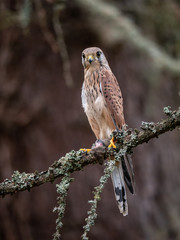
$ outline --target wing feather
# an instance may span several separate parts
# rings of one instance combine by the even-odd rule
[[[113,73],[108,69],[103,69],[102,72],[101,82],[100,83],[102,91],[103,96],[104,96],[107,107],[110,112],[112,119],[116,128],[117,129],[121,129],[123,124],[125,124],[124,116],[123,111],[123,101],[121,91],[118,84],[117,80]]]

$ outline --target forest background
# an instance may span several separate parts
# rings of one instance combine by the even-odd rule
[[[176,0],[151,0],[145,1],[139,0],[110,0],[104,1],[96,0],[70,0],[64,1],[42,0],[1,0],[0,5],[0,181],[11,177],[13,171],[30,172],[46,170],[53,162],[73,149],[77,150],[83,147],[90,147],[95,139],[81,105],[81,90],[83,79],[83,68],[81,62],[81,53],[84,48],[94,46],[100,47],[104,51],[112,70],[117,78],[123,94],[125,118],[128,126],[132,128],[139,127],[142,121],[152,121],[157,122],[164,118],[163,107],[169,106],[176,110],[180,105],[180,2]],[[180,239],[180,161],[180,137],[179,130],[164,134],[160,137],[138,147],[134,150],[133,159],[136,183],[136,195],[128,195],[129,209],[129,216],[123,217],[119,212],[115,200],[111,180],[105,187],[98,208],[98,217],[90,235],[90,239],[107,240],[132,239],[136,240],[147,239],[167,240]],[[50,239],[55,230],[56,214],[52,212],[57,196],[55,184],[45,184],[28,192],[23,192],[1,199],[0,210],[0,239],[7,240],[15,240]],[[73,174],[75,180],[71,185],[68,193],[66,214],[63,222],[62,235],[63,239],[74,240],[79,239],[83,231],[82,227],[89,208],[88,200],[92,198],[92,189],[98,185],[99,179],[103,172],[103,167],[99,165],[93,165]]]

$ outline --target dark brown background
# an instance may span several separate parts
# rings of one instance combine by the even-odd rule
[[[29,24],[23,28],[22,24],[10,20],[10,16],[18,14],[24,1],[1,1],[0,6],[0,149],[0,181],[11,177],[14,170],[29,172],[46,170],[56,159],[73,149],[77,150],[82,147],[90,147],[95,140],[81,105],[81,88],[83,80],[83,69],[81,63],[81,53],[84,48],[92,46],[97,46],[102,48],[114,73],[117,77],[124,97],[124,109],[126,121],[129,127],[138,127],[142,121],[158,121],[164,117],[163,107],[170,105],[175,110],[179,105],[179,77],[164,71],[160,72],[154,69],[150,60],[124,41],[114,44],[107,44],[106,39],[98,35],[98,31],[93,31],[96,18],[91,22],[88,18],[88,11],[83,9],[77,2],[67,1],[61,14],[60,20],[64,31],[66,45],[69,55],[74,86],[68,87],[63,76],[62,61],[59,53],[53,52],[52,48],[43,35],[37,16],[37,10],[34,3]],[[102,195],[102,199],[98,207],[98,217],[89,237],[94,240],[145,239],[180,239],[180,165],[179,161],[180,147],[180,135],[176,129],[135,149],[133,157],[136,181],[136,192],[134,196],[128,194],[129,214],[126,218],[120,215],[114,197],[110,180],[106,186]],[[52,213],[53,208],[56,204],[56,193],[55,184],[46,184],[27,192],[23,192],[0,199],[0,239],[7,240],[15,240],[50,239],[55,230],[56,214]],[[178,57],[180,53],[180,6],[179,1],[170,1],[150,0],[145,2],[136,0],[130,1],[115,1],[107,1],[118,8],[138,26],[144,35],[157,43],[165,51],[173,57]],[[87,211],[90,205],[86,202],[92,198],[92,192],[103,172],[103,166],[87,166],[84,171],[73,174],[75,180],[71,185],[68,196],[66,213],[62,233],[62,239],[71,240],[80,239]],[[48,29],[55,36],[52,24],[52,9],[53,1],[43,1],[43,7],[47,13]]]

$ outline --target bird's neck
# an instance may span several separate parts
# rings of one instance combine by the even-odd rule
[[[84,70],[85,74],[87,74],[85,73],[91,74],[97,71],[101,70],[105,68],[106,69],[110,69],[111,70],[108,64],[91,64],[90,66],[85,68]]]
[[[86,75],[87,74],[91,74],[95,72],[95,71],[99,71],[101,67],[102,66],[95,64],[97,65],[92,65],[84,69]]]

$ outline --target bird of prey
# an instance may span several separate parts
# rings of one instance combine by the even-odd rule
[[[97,139],[98,144],[103,142],[104,139],[110,139],[111,132],[115,130],[120,130],[125,123],[123,111],[123,101],[121,91],[116,78],[112,72],[110,67],[103,52],[100,48],[95,47],[91,47],[85,49],[82,53],[82,64],[84,68],[84,80],[82,88],[82,104],[90,125]],[[111,175],[112,180],[115,194],[118,205],[120,211],[124,216],[128,214],[127,196],[124,181],[126,183],[131,193],[135,192],[133,186],[134,177],[131,158],[127,153],[116,165],[115,169]],[[115,147],[112,142],[111,146]]]

